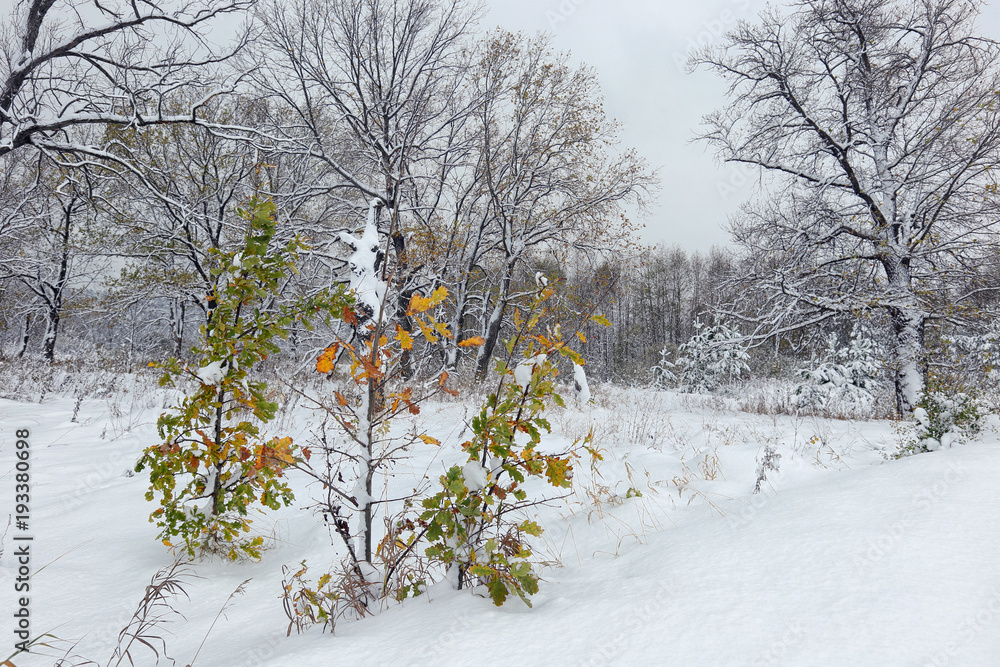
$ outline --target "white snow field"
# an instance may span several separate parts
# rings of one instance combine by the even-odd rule
[[[185,596],[173,600],[181,616],[162,626],[166,652],[180,666],[461,665],[1000,665],[1000,440],[990,428],[973,444],[886,462],[901,437],[892,422],[858,422],[738,413],[726,399],[592,385],[592,405],[552,411],[553,434],[545,441],[557,449],[593,427],[605,458],[593,471],[586,460],[578,463],[573,497],[537,509],[545,534],[536,543],[543,581],[530,609],[514,597],[498,609],[488,598],[438,582],[424,595],[360,620],[339,620],[332,635],[317,627],[285,637],[289,624],[280,602],[282,567],[308,560],[311,576],[329,569],[339,556],[325,528],[306,506],[312,492],[302,474],[289,473],[297,494],[295,505],[254,521],[273,541],[260,562],[195,561]],[[32,637],[48,632],[66,642],[10,661],[17,667],[54,664],[62,655],[75,656],[62,664],[106,664],[153,574],[173,560],[146,517],[155,506],[142,498],[149,482],[144,473],[126,477],[144,447],[157,442],[155,419],[163,408],[165,394],[137,382],[106,398],[83,402],[73,423],[74,397],[47,396],[41,404],[0,400],[0,509],[14,515],[15,430],[29,429],[31,480],[30,529],[5,528],[0,566],[2,660],[14,651],[17,562],[18,536],[31,536],[30,629]],[[455,459],[468,404],[456,401],[426,405],[418,421],[445,445],[414,450],[391,483],[404,489],[426,474],[433,480]],[[300,406],[268,425],[267,433],[292,435],[304,445],[317,416]],[[759,463],[767,444],[781,454],[780,472],[769,471],[760,494],[753,495]],[[136,665],[175,664],[139,646],[134,651]],[[217,620],[229,594],[245,579],[252,579]]]

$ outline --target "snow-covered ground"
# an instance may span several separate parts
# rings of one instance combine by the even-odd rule
[[[320,520],[305,508],[312,492],[303,476],[292,475],[296,505],[255,521],[274,543],[257,563],[197,562],[176,607],[184,615],[163,626],[167,653],[184,666],[240,666],[521,664],[526,665],[1000,665],[1000,440],[990,428],[973,444],[886,462],[900,438],[892,422],[857,422],[737,413],[727,400],[594,385],[592,405],[552,411],[551,447],[557,448],[593,429],[605,459],[594,468],[580,461],[572,499],[537,508],[545,534],[536,543],[543,581],[530,609],[514,598],[498,609],[489,599],[439,583],[422,596],[358,621],[340,620],[333,636],[318,628],[285,637],[289,624],[280,602],[282,567],[308,560],[311,574],[331,567],[337,555]],[[7,526],[0,558],[1,660],[13,652],[17,536],[31,535],[30,625],[33,637],[47,632],[71,643],[12,659],[16,667],[53,664],[64,652],[106,664],[154,572],[173,561],[147,517],[153,507],[143,499],[149,481],[144,474],[127,475],[144,447],[156,442],[155,418],[163,410],[164,394],[138,383],[113,395],[77,405],[72,397],[49,396],[40,404],[0,400],[0,523],[14,513],[15,431],[30,429],[31,499],[29,531]],[[427,405],[419,417],[426,431],[446,444],[414,451],[394,483],[411,486],[426,473],[433,479],[453,460],[467,409],[460,401]],[[315,417],[301,406],[273,423],[268,432],[294,435],[304,444]],[[780,456],[780,472],[769,471],[760,494],[753,494],[760,459],[769,444]],[[214,621],[235,587],[248,578],[244,592]],[[136,666],[157,664],[152,651],[136,649]]]

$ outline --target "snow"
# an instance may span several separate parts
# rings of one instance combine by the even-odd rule
[[[481,490],[486,486],[488,478],[488,471],[476,460],[469,460],[463,468],[463,477],[469,490],[475,492]]]
[[[380,203],[377,199],[370,202],[365,228],[359,237],[344,232],[340,234],[340,240],[352,248],[354,252],[347,258],[351,269],[350,286],[357,298],[358,302],[371,312],[371,319],[381,320],[381,311],[386,291],[386,283],[380,279],[376,268],[379,246],[379,240],[377,226],[377,213]]]
[[[168,654],[187,665],[229,595],[243,580],[252,579],[217,622],[194,665],[292,667],[337,664],[458,665],[482,662],[484,647],[494,647],[511,664],[564,665],[1000,665],[1000,483],[1000,437],[992,431],[965,445],[886,462],[899,437],[892,422],[840,420],[740,413],[728,399],[594,385],[591,405],[552,411],[553,432],[541,444],[558,452],[592,426],[605,459],[593,471],[586,460],[577,461],[570,501],[532,508],[546,532],[532,548],[547,565],[532,609],[514,599],[499,609],[483,596],[433,583],[424,595],[357,621],[340,620],[334,637],[314,629],[287,637],[288,622],[280,608],[281,566],[308,561],[313,582],[335,559],[329,536],[308,507],[315,489],[290,470],[296,505],[253,520],[272,545],[258,564],[198,561],[176,608],[184,614],[163,628]],[[120,395],[84,402],[73,424],[74,396],[49,397],[41,404],[0,400],[0,418],[8,429],[31,429],[32,631],[79,642],[72,652],[105,664],[154,572],[172,561],[146,517],[153,506],[143,500],[148,478],[126,474],[143,448],[158,441],[154,424],[167,396],[153,382]],[[390,489],[378,487],[374,495],[389,498],[462,460],[459,431],[467,403],[425,403],[421,426],[444,441],[440,447],[415,448],[395,470]],[[4,533],[0,563],[0,632],[11,641],[16,527]],[[0,441],[0,495],[13,499],[15,460],[10,437]],[[770,472],[760,494],[751,493],[765,443],[782,456],[780,472]],[[314,416],[301,406],[281,420],[296,441],[306,443]],[[51,665],[69,646],[61,645],[47,657],[14,658],[16,666]],[[486,470],[477,464],[464,470],[467,481],[481,482]],[[151,654],[139,653],[136,665],[154,665]]]
[[[531,380],[532,375],[536,367],[544,363],[547,357],[547,354],[537,354],[521,362],[515,367],[514,374],[515,383],[523,389],[527,388]]]
[[[591,395],[585,371],[582,365],[574,363],[574,386],[577,398],[580,403],[586,403],[590,401]]]
[[[219,385],[225,377],[225,372],[223,369],[224,361],[218,360],[212,362],[200,368],[196,373],[197,379],[202,383],[208,385]]]

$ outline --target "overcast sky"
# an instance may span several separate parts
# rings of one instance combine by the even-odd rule
[[[734,166],[719,166],[705,145],[691,142],[702,116],[724,103],[724,86],[717,76],[703,69],[687,75],[682,67],[689,50],[699,44],[718,43],[738,19],[753,19],[766,4],[760,0],[488,0],[490,9],[482,27],[498,26],[533,33],[543,30],[553,33],[555,47],[596,68],[606,97],[606,111],[624,124],[623,143],[637,148],[652,165],[659,167],[663,185],[658,204],[645,221],[644,241],[679,245],[691,251],[729,243],[723,223],[752,192],[753,179]],[[983,10],[979,25],[982,35],[1000,40],[1000,6],[995,3]]]

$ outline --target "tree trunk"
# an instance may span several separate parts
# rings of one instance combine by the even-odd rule
[[[171,325],[171,335],[174,346],[175,357],[182,358],[184,329],[185,323],[185,304],[183,300],[178,298],[171,299],[170,309]]]
[[[23,332],[21,339],[21,346],[17,356],[20,360],[24,357],[30,340],[30,329],[32,321],[32,313],[28,312],[25,317]]]
[[[45,335],[43,345],[44,358],[50,362],[54,361],[54,352],[61,318],[58,306],[51,306],[48,311],[48,317]]]
[[[505,299],[502,299],[494,309],[489,320],[485,334],[485,342],[481,348],[477,359],[476,374],[476,381],[479,382],[485,379],[489,367],[489,363],[498,340],[504,313],[507,304]]]
[[[920,366],[920,362],[924,347],[924,315],[916,310],[902,309],[890,309],[894,333],[895,390],[897,413],[900,418],[906,418],[912,414],[924,385]]]
[[[61,252],[58,277],[56,282],[50,286],[51,290],[51,297],[46,299],[48,306],[48,322],[43,346],[45,359],[50,362],[54,361],[54,352],[60,323],[64,292],[68,283],[70,256],[70,240],[73,216],[76,204],[78,198],[74,197],[63,207],[61,235]]]
[[[223,471],[224,462],[220,460],[215,469],[215,477],[211,494],[212,517],[218,517],[224,511],[224,496],[221,475]],[[217,398],[218,402],[216,409],[214,421],[214,430],[213,434],[215,446],[221,451],[222,447],[221,443],[224,414],[225,395],[225,391],[220,387]]]
[[[887,308],[892,322],[894,334],[893,348],[895,371],[895,390],[897,414],[901,419],[911,416],[923,387],[923,377],[920,364],[924,351],[924,327],[927,317],[926,313],[920,306],[916,295],[913,290],[908,257],[891,257],[882,259],[892,305]]]
[[[468,273],[460,284],[456,301],[454,317],[451,322],[451,330],[453,334],[451,341],[446,350],[445,357],[445,368],[451,371],[457,367],[460,357],[460,349],[457,344],[461,340],[464,328],[465,322],[466,311],[468,307]]]
[[[509,299],[514,265],[509,262],[500,286],[496,305],[492,312],[485,331],[485,342],[481,348],[477,358],[476,373],[476,382],[485,379],[494,350],[498,341],[506,308]]]

